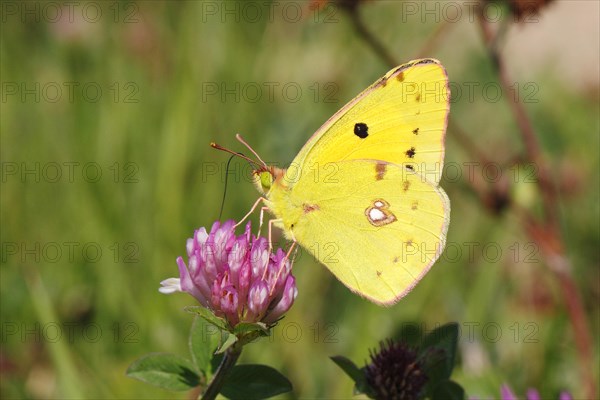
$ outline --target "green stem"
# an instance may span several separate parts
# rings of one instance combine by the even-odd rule
[[[242,347],[239,343],[236,343],[227,349],[219,366],[205,392],[199,396],[199,400],[214,400],[219,393],[225,382],[227,376],[235,365],[241,353]]]

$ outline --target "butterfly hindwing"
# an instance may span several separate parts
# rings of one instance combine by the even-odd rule
[[[376,303],[386,305],[394,303],[406,294],[423,276],[439,256],[444,246],[449,219],[449,201],[444,191],[421,175],[399,165],[375,160],[353,160],[323,164],[312,174],[319,179],[300,179],[291,190],[289,200],[303,210],[293,227],[293,235],[299,243],[330,269],[333,274],[349,288]]]

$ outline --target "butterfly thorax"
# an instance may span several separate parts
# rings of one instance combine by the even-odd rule
[[[270,211],[280,222],[275,224],[283,229],[289,239],[293,238],[290,234],[298,220],[302,215],[302,210],[301,206],[296,205],[291,201],[292,186],[286,177],[286,170],[272,166],[266,166],[254,171],[255,180],[254,182],[259,192],[263,194],[267,200],[266,204]]]

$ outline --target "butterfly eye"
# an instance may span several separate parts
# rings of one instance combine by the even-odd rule
[[[264,171],[260,173],[260,183],[262,188],[265,193],[269,191],[272,185],[273,181],[273,177],[271,173],[267,171]]]

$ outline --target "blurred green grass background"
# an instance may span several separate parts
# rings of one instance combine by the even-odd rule
[[[67,6],[57,2],[64,17],[57,19],[44,2],[3,2],[0,44],[2,172],[1,363],[1,398],[189,398],[189,393],[173,394],[125,377],[125,369],[134,359],[153,350],[185,355],[191,316],[181,309],[194,303],[189,295],[160,296],[159,281],[178,274],[174,258],[185,253],[185,241],[199,226],[210,226],[218,216],[224,187],[223,169],[227,156],[208,147],[211,141],[240,150],[234,133],[241,133],[265,161],[287,165],[314,131],[340,107],[389,69],[357,36],[344,12],[331,6],[310,12],[307,2],[255,4],[253,9],[236,2],[178,2],[144,1],[77,3],[70,23]],[[272,336],[246,348],[240,362],[266,363],[282,371],[294,384],[293,398],[351,398],[352,384],[327,357],[342,354],[362,364],[379,341],[395,335],[410,322],[427,331],[452,320],[461,325],[460,358],[454,375],[471,396],[498,397],[500,383],[509,382],[518,394],[535,385],[547,399],[568,388],[578,399],[583,395],[572,329],[556,284],[535,248],[520,227],[518,215],[509,211],[492,217],[467,188],[467,163],[475,161],[448,129],[446,161],[460,167],[462,177],[441,182],[452,202],[449,251],[408,296],[392,308],[380,308],[353,295],[305,253],[294,266],[300,292],[295,304]],[[590,58],[598,62],[597,38],[576,42],[578,29],[570,32],[582,58],[563,61],[553,43],[556,35],[543,20],[598,10],[591,2],[556,2],[534,24],[512,25],[506,40],[507,60],[517,86],[537,100],[526,104],[561,192],[561,223],[574,275],[586,305],[593,337],[598,338],[599,137],[597,64],[588,74],[578,66]],[[402,15],[402,1],[369,2],[361,10],[369,27],[400,61],[407,62],[429,45],[428,56],[440,59],[463,94],[454,98],[450,116],[492,160],[503,164],[523,149],[504,96],[493,102],[478,88],[470,100],[466,87],[497,82],[479,36],[478,25],[464,16],[455,22]],[[244,162],[233,162],[223,218],[241,219],[257,197]],[[527,207],[538,207],[539,198],[536,185],[506,169],[520,201]],[[445,23],[441,36],[434,43],[428,40]],[[541,33],[548,35],[543,42],[527,40]],[[597,376],[598,347],[593,354]]]

